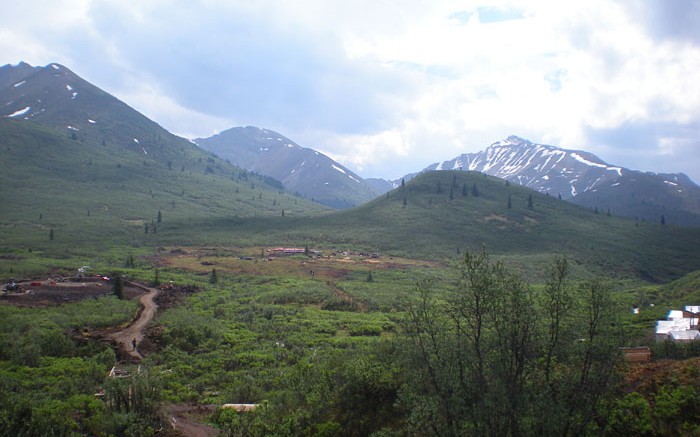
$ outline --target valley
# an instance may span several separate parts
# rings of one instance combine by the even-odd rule
[[[695,226],[695,184],[676,175],[644,175],[608,165],[592,155],[534,144],[513,136],[492,145],[482,156],[466,156],[392,183],[372,185],[341,165],[270,130],[248,126],[192,142],[173,134],[57,63],[38,68],[25,64],[0,69],[0,95],[8,116],[0,118],[3,170],[0,174],[0,280],[21,285],[0,296],[0,429],[8,435],[260,435],[622,435],[627,428],[651,435],[694,434],[700,429],[697,343],[654,342],[654,323],[671,309],[700,302],[700,227]],[[505,158],[533,162],[538,152],[545,159],[561,155],[563,163],[537,175]],[[625,363],[620,347],[650,347],[651,363]],[[250,412],[219,408],[225,404],[256,404]],[[575,186],[580,205],[558,194]],[[623,179],[602,179],[592,168]],[[669,367],[690,377],[673,379]]]

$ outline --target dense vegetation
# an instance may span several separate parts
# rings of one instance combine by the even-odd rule
[[[631,382],[617,347],[630,344],[630,333],[652,330],[649,320],[669,302],[698,287],[697,273],[663,287],[570,278],[570,261],[560,257],[549,261],[547,269],[531,276],[547,278],[539,285],[530,283],[485,253],[467,253],[452,267],[400,258],[372,260],[355,255],[316,260],[301,256],[265,261],[253,253],[209,249],[185,254],[179,248],[160,257],[159,278],[190,284],[200,290],[159,314],[151,340],[156,345],[139,366],[128,366],[130,378],[107,378],[116,356],[107,345],[86,339],[82,332],[120,324],[133,315],[134,303],[109,297],[50,308],[14,308],[2,305],[2,427],[8,435],[149,435],[166,424],[160,404],[188,404],[259,403],[255,412],[215,410],[209,419],[229,435],[403,435],[408,431],[424,435],[624,435],[624,429],[638,429],[650,436],[697,432],[698,406],[697,362],[684,365],[681,378],[659,373],[657,386],[647,379]],[[138,256],[134,265],[120,271],[147,282],[155,277],[147,258]],[[629,314],[629,307],[646,301],[640,320]],[[680,350],[666,352],[681,357],[694,355]]]

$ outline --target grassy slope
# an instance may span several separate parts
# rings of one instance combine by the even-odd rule
[[[156,235],[144,233],[145,224],[156,221],[159,209],[163,218],[158,231],[166,230],[171,223],[189,224],[208,218],[280,215],[283,208],[286,215],[317,213],[324,210],[321,206],[296,198],[264,184],[263,180],[206,153],[189,144],[174,144],[167,139],[153,146],[159,153],[146,154],[109,143],[80,138],[73,139],[51,128],[24,121],[1,119],[0,124],[0,148],[3,154],[3,169],[0,173],[0,225],[3,229],[0,245],[11,247],[29,247],[48,244],[49,230],[54,228],[54,245],[105,247],[114,244],[148,244]]]
[[[575,267],[596,274],[632,276],[648,280],[665,280],[678,277],[700,267],[700,230],[648,224],[636,224],[632,221],[594,212],[518,186],[506,186],[502,180],[478,173],[456,172],[433,172],[421,175],[406,185],[358,208],[321,217],[309,218],[282,217],[255,220],[212,220],[207,222],[206,232],[218,235],[222,241],[233,240],[249,244],[311,244],[329,247],[342,247],[420,257],[451,257],[466,250],[480,250],[483,246],[492,254],[509,257],[512,263],[523,270],[548,261],[552,254],[568,254]],[[475,184],[480,194],[477,198],[470,192]],[[470,193],[463,198],[461,191],[464,184]],[[456,184],[450,201],[450,187],[454,178]],[[528,196],[532,196],[533,208],[528,209]],[[510,193],[512,208],[507,208]]]

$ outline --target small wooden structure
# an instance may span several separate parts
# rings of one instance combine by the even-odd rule
[[[239,412],[247,412],[254,411],[258,406],[258,404],[224,404],[220,407],[223,409],[232,409]]]
[[[625,361],[630,362],[647,362],[651,360],[651,351],[649,347],[644,346],[642,347],[625,347],[621,348]]]

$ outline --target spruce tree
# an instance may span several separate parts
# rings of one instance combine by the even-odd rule
[[[475,183],[474,183],[471,190],[473,196],[475,197],[479,197],[479,191]]]
[[[118,299],[123,300],[127,298],[125,294],[123,281],[121,275],[117,273],[113,273],[112,276],[113,280],[112,287],[112,292]]]

